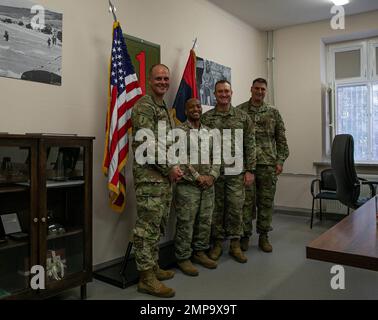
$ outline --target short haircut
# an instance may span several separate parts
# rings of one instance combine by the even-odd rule
[[[158,64],[154,64],[150,67],[149,72],[149,77],[151,77],[153,69],[158,66],[160,66],[164,67],[169,71],[170,71],[168,67],[166,65],[159,63]]]
[[[268,86],[267,81],[263,78],[255,78],[257,79],[253,80],[252,86],[256,83],[262,83],[266,85],[267,86]]]
[[[201,103],[201,101],[197,98],[191,98],[187,100],[185,104],[185,109],[188,108],[188,107],[190,103],[190,102],[194,101],[198,101],[200,105]]]
[[[224,84],[226,83],[230,85],[231,88],[231,84],[228,80],[224,79],[221,79],[223,80],[218,80],[215,84],[214,89],[216,92],[217,85],[220,84]]]

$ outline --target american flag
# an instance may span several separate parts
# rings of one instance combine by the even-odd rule
[[[125,206],[126,188],[126,183],[123,171],[127,161],[129,146],[128,130],[132,127],[131,120],[131,115],[132,107],[142,95],[142,91],[139,86],[138,79],[128,53],[122,30],[117,20],[113,26],[113,39],[110,66],[109,99],[106,124],[105,150],[104,154],[103,169],[108,178],[108,186],[110,198],[110,204],[113,209],[118,212],[122,212]]]

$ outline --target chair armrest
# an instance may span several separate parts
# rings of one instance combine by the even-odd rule
[[[314,192],[315,192],[315,183],[318,182],[318,189],[320,192],[320,179],[314,179],[311,183],[311,193],[314,198],[316,196]]]
[[[376,194],[376,185],[378,185],[378,181],[369,181],[365,179],[362,178],[358,178],[362,181],[361,184],[364,185],[368,185],[370,189],[371,193],[371,197],[374,197]]]
[[[365,182],[363,179],[362,184],[365,184],[378,185],[378,181],[365,180]]]

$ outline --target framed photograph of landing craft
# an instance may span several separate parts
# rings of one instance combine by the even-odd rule
[[[0,76],[5,77],[32,81],[55,85],[61,85],[62,81],[62,23],[63,15],[57,12],[51,11],[44,7],[28,0],[0,0]]]
[[[138,77],[138,80],[143,94],[151,94],[150,89],[148,85],[146,85],[148,77],[148,71],[152,65],[160,63],[160,45],[135,37],[128,35],[124,35],[124,36],[129,54],[133,65]]]
[[[201,102],[202,105],[209,106],[215,106],[216,102],[214,94],[215,83],[220,80],[228,80],[231,84],[231,68],[222,65],[212,61],[197,57],[196,72],[197,86]]]

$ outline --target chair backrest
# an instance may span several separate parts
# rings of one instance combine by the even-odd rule
[[[320,188],[321,190],[336,191],[337,189],[337,187],[335,177],[333,171],[333,169],[326,169],[320,172]]]
[[[339,134],[341,135],[336,135],[333,141],[331,155],[331,164],[335,177],[337,188],[336,192],[338,200],[345,205],[351,208],[358,208],[357,202],[360,194],[360,184],[356,172],[354,164],[354,141],[352,136],[348,134]]]

